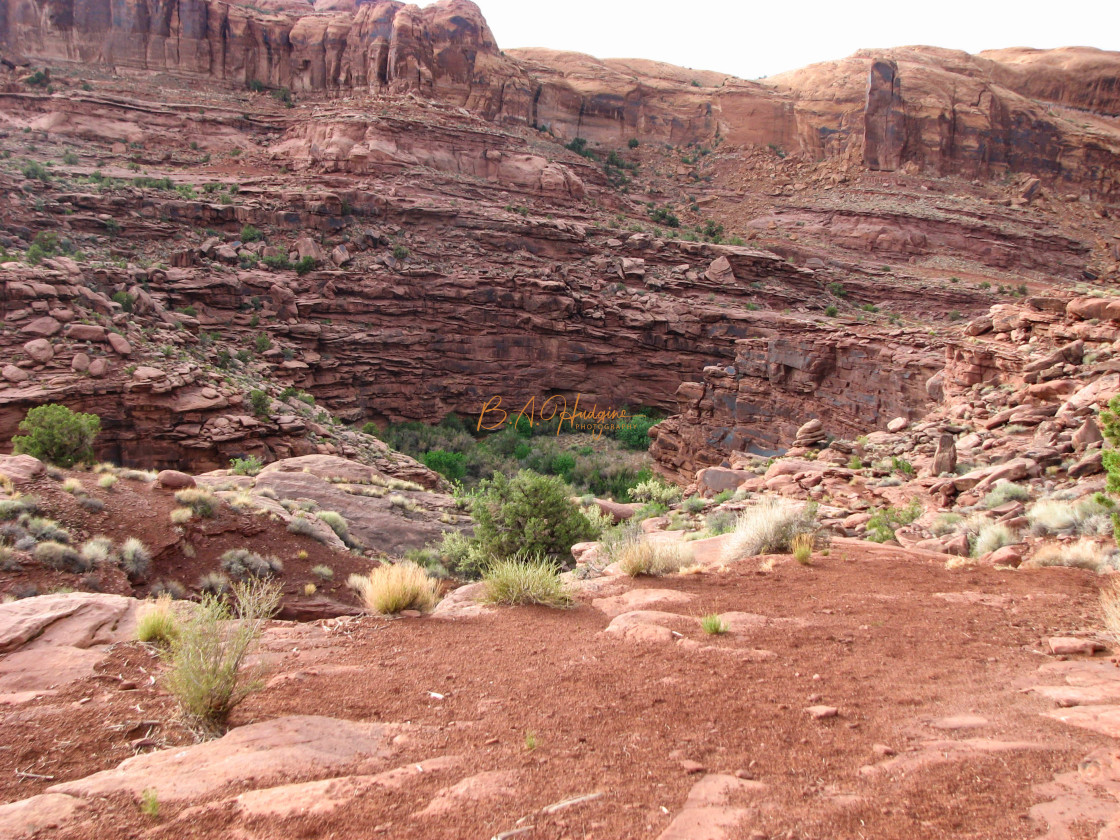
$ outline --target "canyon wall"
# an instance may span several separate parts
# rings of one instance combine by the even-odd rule
[[[975,56],[955,51],[921,47],[868,51],[757,82],[642,60],[600,60],[585,55],[538,49],[501,52],[478,7],[467,0],[443,0],[423,8],[387,0],[356,4],[350,0],[261,0],[261,6],[197,0],[13,0],[0,9],[0,47],[7,56],[37,63],[84,62],[126,70],[170,72],[242,85],[255,81],[300,92],[394,94],[413,92],[471,110],[489,120],[538,128],[564,139],[580,136],[604,145],[621,145],[634,136],[672,143],[708,142],[718,135],[733,143],[751,143],[890,172],[908,166],[930,174],[988,178],[1023,172],[1102,197],[1119,195],[1117,116],[1120,112],[1120,54],[1085,48],[994,51]]]

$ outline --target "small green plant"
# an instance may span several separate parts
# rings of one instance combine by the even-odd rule
[[[532,752],[536,750],[538,746],[538,739],[535,733],[531,731],[526,731],[524,739],[524,743],[526,751]]]
[[[175,525],[184,525],[192,520],[194,516],[193,510],[188,507],[180,507],[172,510],[169,515],[170,522]]]
[[[139,806],[141,813],[153,819],[159,818],[160,805],[157,792],[154,788],[147,788],[142,791]]]
[[[729,632],[729,627],[719,614],[707,614],[701,618],[701,628],[706,634],[713,635],[721,635]]]
[[[295,270],[298,275],[302,276],[316,269],[317,265],[317,260],[311,256],[305,256],[298,261],[295,266]]]
[[[811,560],[814,543],[814,535],[810,533],[801,533],[793,537],[791,541],[791,550],[795,560],[802,565],[811,565]]]
[[[872,515],[866,526],[866,539],[873,542],[884,543],[894,538],[896,529],[908,525],[918,519],[923,514],[923,509],[919,500],[915,498],[907,508],[898,508],[891,506],[876,510]]]
[[[396,245],[392,252],[394,259],[401,261],[405,260],[410,256],[410,252],[408,248],[402,245]]]
[[[261,459],[254,455],[249,455],[244,458],[234,458],[230,460],[230,469],[235,475],[254,476],[258,474],[263,467],[263,463]]]
[[[110,490],[115,486],[118,481],[118,477],[111,473],[105,473],[100,476],[97,483],[99,487],[106,490]]]
[[[252,225],[246,224],[243,227],[240,233],[240,240],[244,243],[251,243],[260,241],[264,238],[262,232]]]

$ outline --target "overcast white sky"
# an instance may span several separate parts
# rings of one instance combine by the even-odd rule
[[[692,68],[724,72],[748,79],[795,69],[814,62],[842,58],[861,48],[925,44],[974,51],[1014,46],[1046,48],[1077,45],[1120,51],[1120,0],[1066,0],[1062,2],[979,0],[856,2],[809,0],[741,0],[567,0],[545,3],[538,0],[477,0],[502,49],[535,46],[584,52],[600,57],[636,57],[660,60]]]

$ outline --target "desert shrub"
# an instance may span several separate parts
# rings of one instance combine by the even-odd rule
[[[970,555],[977,558],[997,549],[1014,543],[1018,540],[1016,535],[1005,523],[991,522],[982,526],[972,541]]]
[[[644,450],[648,448],[650,443],[648,433],[650,429],[660,421],[643,414],[636,414],[624,421],[620,421],[614,433],[614,437],[623,443],[626,448],[634,450]]]
[[[561,568],[553,561],[543,556],[520,555],[496,560],[487,564],[483,576],[485,586],[482,600],[490,604],[519,605],[535,604],[553,607],[565,607],[572,603],[572,596],[561,576]]]
[[[1074,542],[1062,543],[1053,543],[1041,546],[1022,566],[1031,567],[1064,566],[1085,569],[1096,572],[1113,571],[1117,566],[1115,552],[1107,549],[1099,543],[1089,539],[1080,539]]]
[[[253,226],[248,224],[243,226],[240,235],[240,240],[245,243],[251,243],[259,241],[264,238],[260,230]]]
[[[319,519],[330,527],[331,529],[347,546],[354,547],[356,543],[349,532],[347,521],[342,515],[334,511],[321,511],[316,514]]]
[[[982,508],[988,510],[998,507],[1012,501],[1027,502],[1031,496],[1027,487],[1008,481],[1000,481],[984,497],[978,505]]]
[[[393,494],[389,499],[389,503],[392,508],[407,512],[414,512],[420,508],[415,502],[400,494]]]
[[[592,504],[581,507],[581,511],[591,527],[591,532],[590,539],[596,539],[606,531],[615,525],[614,518],[612,515],[604,511],[596,504]]]
[[[424,465],[448,479],[454,481],[462,480],[466,474],[466,468],[463,453],[446,451],[441,449],[436,449],[423,454],[420,459]]]
[[[894,538],[896,529],[912,523],[922,515],[923,507],[916,497],[907,508],[898,508],[890,506],[876,510],[868,521],[865,538],[869,541],[880,543],[886,542]]]
[[[93,460],[92,444],[100,430],[100,420],[96,415],[77,413],[60,404],[47,404],[32,408],[19,425],[19,430],[25,434],[11,438],[15,454],[25,453],[57,466],[68,468],[76,463]]]
[[[17,572],[22,570],[22,565],[8,546],[0,544],[0,571],[5,572]]]
[[[66,544],[70,542],[70,535],[68,531],[53,520],[43,517],[23,516],[19,522],[36,541],[53,541]]]
[[[120,565],[130,579],[137,579],[145,577],[149,571],[151,560],[151,552],[139,538],[131,537],[125,540],[119,551]]]
[[[25,514],[31,515],[36,513],[38,509],[37,502],[33,497],[22,496],[21,497],[9,499],[0,499],[0,521],[9,521],[14,520]]]
[[[291,533],[303,536],[307,536],[323,542],[323,534],[310,518],[302,515],[296,515],[290,519],[287,526],[287,530]]]
[[[378,614],[396,614],[408,608],[425,612],[431,610],[438,600],[438,581],[430,577],[424,569],[412,562],[405,561],[395,564],[386,564],[374,569],[367,575],[351,575],[347,584],[355,589],[366,609]]]
[[[931,526],[931,530],[934,535],[939,537],[948,535],[956,532],[958,528],[964,521],[964,517],[956,513],[949,512],[941,514],[936,518]]]
[[[271,407],[271,399],[266,392],[258,389],[252,389],[249,395],[250,403],[253,414],[259,417],[268,417]]]
[[[130,469],[122,469],[118,474],[121,479],[140,481],[150,483],[155,481],[157,473],[153,471]]]
[[[563,562],[568,557],[572,544],[591,538],[593,528],[571,499],[571,491],[559,477],[540,475],[523,469],[512,480],[499,472],[481,483],[472,505],[472,516],[475,521],[475,541],[485,555],[499,559],[512,557],[521,553],[540,556]]]
[[[460,531],[448,531],[443,534],[442,541],[435,549],[441,563],[452,575],[464,579],[473,580],[481,577],[487,558],[480,545],[469,536]]]
[[[231,593],[232,590],[230,578],[225,574],[218,572],[211,572],[205,574],[200,577],[197,583],[197,587],[200,593],[223,597]]]
[[[76,573],[83,573],[92,570],[92,565],[82,558],[78,551],[63,543],[47,540],[37,544],[32,552],[34,559],[49,568],[59,571],[66,571]]]
[[[149,593],[152,598],[159,598],[165,596],[175,600],[185,600],[188,596],[188,592],[185,586],[177,581],[173,580],[160,580],[151,586]]]
[[[105,508],[105,504],[102,500],[92,496],[83,495],[78,497],[78,501],[82,508],[88,511],[95,513],[101,512]]]
[[[681,493],[679,488],[665,483],[657,479],[650,479],[634,486],[629,493],[634,502],[645,503],[652,503],[658,505],[667,505],[672,504],[680,498]]]
[[[332,580],[334,576],[334,572],[332,568],[328,566],[320,564],[312,567],[310,570],[311,574],[312,574],[324,581]]]
[[[282,593],[278,585],[252,580],[233,585],[233,593],[238,604],[236,617],[226,602],[211,594],[204,594],[198,606],[187,619],[183,620],[165,655],[169,667],[164,682],[188,723],[202,735],[212,737],[223,733],[232,710],[261,685],[260,673],[249,673],[243,667],[246,656],[251,652],[267,621],[277,611]]]
[[[1110,499],[1091,496],[1076,502],[1069,502],[1053,499],[1041,500],[1030,507],[1027,511],[1031,534],[1037,536],[1071,534],[1090,535],[1105,535],[1111,533],[1113,528],[1112,516],[1113,510]]]
[[[161,595],[153,601],[148,601],[140,605],[138,611],[136,635],[140,642],[169,645],[179,632],[179,622],[172,605],[172,598],[168,595]]]
[[[169,515],[170,523],[177,525],[183,525],[191,521],[194,516],[194,511],[188,507],[180,507],[172,510]]]
[[[311,256],[305,256],[298,261],[295,265],[295,270],[298,275],[302,276],[314,270],[317,266],[317,260]]]
[[[792,539],[800,533],[813,533],[816,529],[816,505],[805,505],[781,501],[771,498],[743,511],[738,517],[733,533],[724,550],[725,557],[730,561],[763,554],[790,552]]]
[[[199,487],[178,490],[174,495],[175,501],[179,504],[190,509],[196,515],[206,518],[212,518],[215,514],[215,509],[217,502],[217,497],[207,489]]]
[[[104,473],[99,478],[97,483],[100,488],[108,490],[112,489],[114,487],[118,480],[117,476],[111,473]]]
[[[85,541],[80,548],[80,553],[82,557],[91,567],[108,562],[113,555],[112,542],[108,537],[98,536]]]
[[[231,549],[222,554],[220,560],[221,569],[235,580],[242,580],[250,578],[268,578],[283,572],[283,563],[277,557],[261,555],[248,549],[241,549]]]
[[[716,536],[728,533],[734,529],[737,519],[737,515],[730,511],[722,510],[712,512],[706,516],[704,536]]]
[[[688,513],[693,514],[698,513],[706,507],[706,503],[704,499],[698,495],[693,495],[683,501],[681,507]]]
[[[85,492],[82,483],[76,478],[71,477],[64,480],[60,489],[69,494],[79,494]]]
[[[258,474],[263,467],[263,463],[261,459],[254,455],[250,455],[244,458],[235,458],[230,460],[230,467],[233,473],[237,475],[254,476]]]
[[[719,614],[709,614],[701,617],[701,627],[704,632],[710,635],[718,635],[728,633],[729,627]]]
[[[668,544],[651,542],[648,538],[636,537],[626,542],[615,555],[620,571],[632,577],[645,576],[660,576],[677,572],[691,560],[689,551],[679,544],[673,543]]]

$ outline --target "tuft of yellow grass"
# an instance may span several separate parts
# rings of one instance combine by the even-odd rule
[[[689,563],[692,554],[680,544],[655,544],[646,539],[639,538],[628,542],[620,549],[618,556],[619,567],[622,572],[632,577],[644,575],[653,576],[661,576],[678,571]]]
[[[350,575],[347,585],[356,590],[364,606],[372,612],[384,615],[396,614],[408,609],[430,611],[438,601],[438,581],[430,577],[426,571],[415,563],[404,561],[399,563],[383,565],[374,569],[367,575]]]
[[[163,594],[153,601],[146,601],[138,608],[137,637],[140,642],[169,645],[180,633],[180,624],[174,610],[171,595]]]

